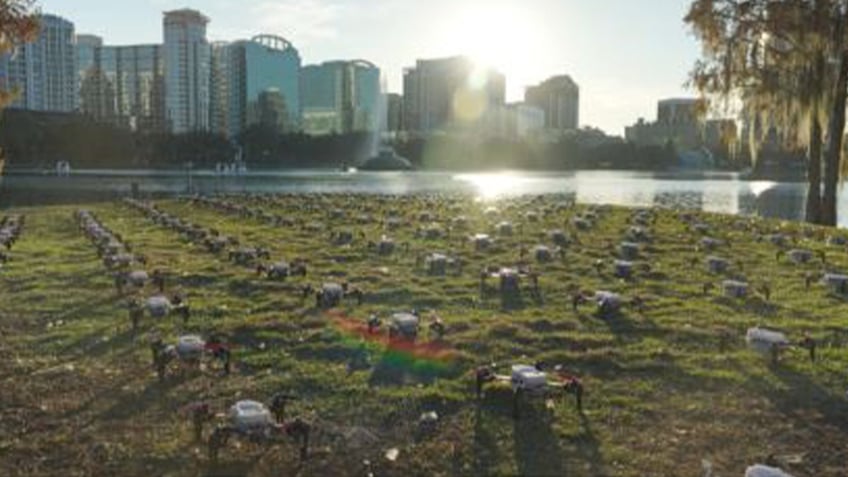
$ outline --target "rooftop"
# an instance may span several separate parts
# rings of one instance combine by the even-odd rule
[[[205,24],[209,23],[210,19],[197,10],[185,8],[183,9],[174,10],[163,12],[165,23],[200,23]]]

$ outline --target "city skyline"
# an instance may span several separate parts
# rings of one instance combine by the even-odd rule
[[[375,63],[383,70],[388,92],[403,92],[403,69],[414,65],[417,59],[466,54],[488,61],[506,75],[508,101],[521,101],[525,88],[559,74],[570,74],[581,87],[581,126],[591,125],[620,136],[638,117],[654,118],[656,98],[693,95],[683,87],[697,49],[681,20],[687,4],[682,0],[658,0],[650,11],[620,0],[602,0],[589,6],[576,1],[536,0],[531,7],[509,0],[491,2],[434,0],[423,6],[409,0],[373,1],[365,8],[360,1],[321,0],[255,1],[243,7],[231,0],[148,0],[120,6],[99,0],[81,0],[70,6],[58,0],[42,0],[42,11],[64,16],[75,22],[78,32],[102,36],[107,43],[116,45],[161,42],[161,12],[184,7],[199,9],[211,19],[207,34],[211,41],[245,39],[262,32],[279,35],[295,43],[307,65],[337,59],[365,58]],[[515,28],[503,36],[500,29]],[[486,21],[474,21],[476,14]]]

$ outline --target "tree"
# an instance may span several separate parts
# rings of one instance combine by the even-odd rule
[[[848,58],[845,51],[845,0],[694,0],[685,21],[692,26],[703,47],[703,57],[695,64],[691,82],[705,95],[731,109],[741,103],[741,113],[748,122],[753,148],[752,159],[757,160],[757,146],[776,129],[784,140],[805,146],[808,152],[808,193],[806,217],[808,221],[835,225],[836,186],[838,182],[845,109],[845,91],[848,80]],[[825,191],[821,194],[823,124],[829,124],[825,157]]]
[[[39,31],[38,17],[34,12],[34,0],[0,0],[0,54],[7,54],[17,46],[35,40]],[[0,109],[14,100],[16,92],[4,90],[0,90]]]
[[[840,166],[846,118],[846,101],[848,94],[848,44],[845,37],[848,24],[848,6],[840,3],[836,32],[834,53],[838,54],[838,71],[833,96],[832,108],[828,133],[828,146],[825,158],[824,190],[822,200],[821,222],[827,225],[835,226],[837,222],[837,187],[840,176]]]

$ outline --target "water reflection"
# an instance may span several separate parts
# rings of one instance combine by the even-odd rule
[[[471,186],[478,198],[486,201],[490,201],[502,198],[520,195],[532,194],[545,182],[529,174],[513,172],[499,172],[497,173],[479,173],[459,174],[452,178],[454,180]]]
[[[457,174],[440,172],[382,173],[344,173],[322,170],[301,170],[249,174],[239,177],[219,177],[213,174],[195,173],[190,181],[194,191],[208,194],[249,192],[262,193],[352,193],[375,194],[452,193],[458,192],[474,194],[482,200],[490,201],[505,197],[540,194],[560,194],[573,197],[580,203],[646,207],[655,206],[694,209],[728,214],[759,215],[797,220],[803,217],[805,188],[803,183],[752,182],[741,180],[736,174],[718,173],[657,174],[621,171],[594,171],[571,173],[547,172],[513,172]],[[111,200],[130,193],[134,183],[142,193],[162,196],[187,193],[189,181],[184,171],[77,171],[70,177],[31,175],[7,175],[0,186],[0,207],[87,200]],[[848,210],[848,199],[841,193],[840,210]],[[848,214],[841,214],[840,225],[848,225]]]
[[[519,195],[557,193],[574,195],[578,203],[593,204],[609,204],[633,207],[645,207],[654,206],[700,210],[717,213],[739,215],[756,215],[794,220],[803,218],[805,199],[805,185],[798,183],[781,183],[770,181],[744,181],[736,174],[728,173],[682,174],[611,171],[592,171],[573,174],[488,173],[457,175],[454,180],[467,183],[481,199],[488,200]],[[840,225],[845,226],[848,218],[844,215],[840,219]]]
[[[754,199],[755,207],[753,211],[746,211],[748,214],[792,220],[797,220],[803,217],[806,203],[806,190],[802,187],[794,187],[788,184],[775,184],[774,186],[764,191]],[[840,219],[840,226],[846,226],[845,221],[848,217],[844,213]]]

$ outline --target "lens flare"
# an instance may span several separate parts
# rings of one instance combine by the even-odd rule
[[[486,90],[482,88],[476,88],[469,85],[458,90],[454,96],[453,103],[454,117],[461,121],[471,122],[481,118],[486,111],[488,102]]]
[[[482,68],[492,68],[504,74],[518,85],[528,84],[542,77],[549,67],[548,59],[558,57],[552,46],[551,32],[547,30],[547,23],[535,9],[527,7],[527,3],[514,0],[465,0],[451,3],[450,10],[445,12],[445,19],[435,34],[436,48],[448,54],[462,54],[471,58]]]
[[[441,343],[432,341],[424,343],[398,339],[391,339],[383,333],[369,331],[367,325],[362,321],[339,315],[332,315],[334,328],[341,334],[342,343],[351,348],[366,348],[373,353],[382,353],[382,361],[391,367],[405,369],[419,374],[432,375],[446,374],[454,369],[455,351]]]

